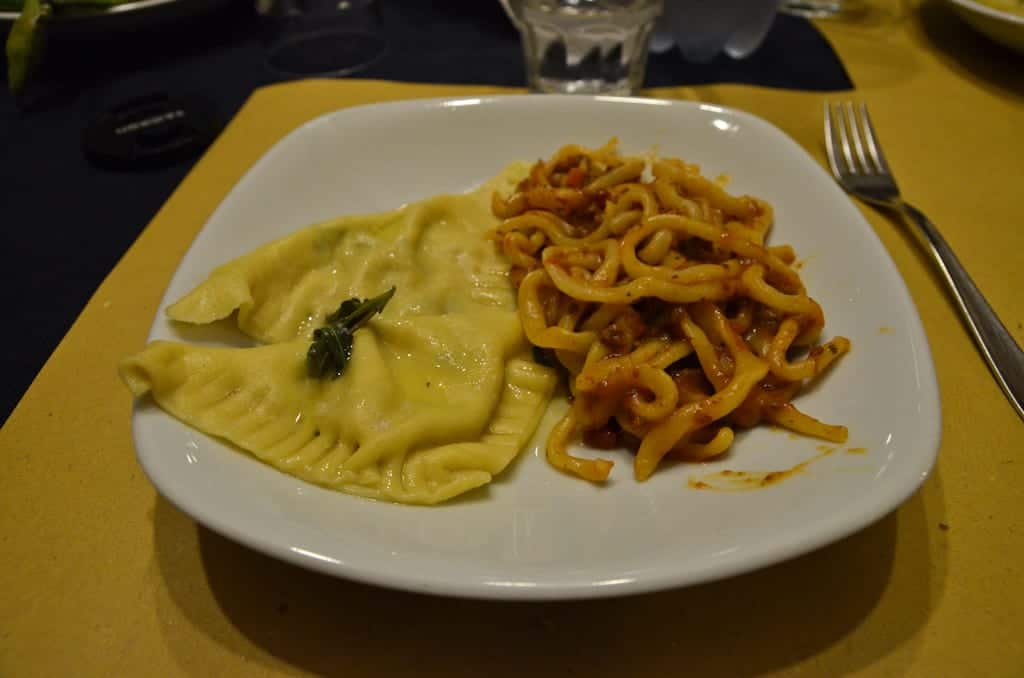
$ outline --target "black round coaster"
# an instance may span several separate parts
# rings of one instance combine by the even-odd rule
[[[215,138],[222,126],[202,100],[189,97],[177,97],[162,93],[152,93],[126,101],[103,113],[82,131],[82,149],[90,162],[100,167],[127,170],[164,167],[200,154]]]

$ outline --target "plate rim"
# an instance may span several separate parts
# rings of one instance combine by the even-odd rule
[[[983,15],[989,18],[998,20],[1024,28],[1024,16],[1018,15],[1008,12],[971,0],[946,0],[950,3],[970,12]]]
[[[194,504],[181,490],[154,471],[143,449],[140,421],[147,409],[136,399],[132,411],[132,432],[138,462],[160,495],[180,510],[213,531],[264,554],[312,570],[353,581],[405,591],[462,598],[502,600],[555,600],[599,598],[637,594],[708,583],[778,564],[839,541],[871,525],[906,502],[919,489],[935,469],[941,442],[942,423],[941,400],[930,346],[921,318],[906,282],[881,239],[860,212],[851,204],[860,231],[884,254],[899,286],[893,291],[912,312],[906,321],[913,334],[908,341],[920,365],[922,408],[935,416],[921,417],[922,450],[915,477],[886,494],[886,501],[878,501],[828,527],[823,524],[816,532],[791,535],[778,547],[761,549],[740,559],[711,563],[682,577],[667,571],[604,586],[587,581],[564,583],[536,583],[526,586],[494,582],[459,582],[420,576],[397,577],[384,570],[357,567],[295,550],[295,544],[287,545],[263,536],[252,534],[226,518]],[[279,148],[294,137],[337,116],[383,108],[410,108],[469,105],[501,105],[505,101],[535,100],[546,105],[565,99],[572,106],[588,100],[594,104],[651,105],[696,109],[733,116],[755,126],[761,127],[790,145],[833,184],[822,166],[795,140],[772,123],[752,113],[727,106],[698,102],[634,97],[514,94],[418,98],[346,107],[327,112],[298,125],[267,148],[222,197],[180,259],[162,295],[146,341],[152,341],[159,328],[162,312],[171,300],[169,296],[184,263],[190,257],[202,233],[216,220],[231,194],[253,174],[259,172]]]

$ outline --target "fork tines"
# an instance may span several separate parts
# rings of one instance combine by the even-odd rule
[[[824,106],[826,150],[832,171],[837,177],[847,174],[883,174],[887,175],[891,174],[885,158],[876,142],[876,137],[866,105],[861,102],[856,111],[853,103],[830,104],[826,102]]]

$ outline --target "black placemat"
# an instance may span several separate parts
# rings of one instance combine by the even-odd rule
[[[29,111],[19,110],[6,90],[6,61],[0,92],[0,242],[5,260],[0,299],[8,319],[0,365],[4,378],[0,393],[0,417],[4,421],[99,284],[189,170],[194,157],[162,169],[133,172],[102,170],[89,165],[81,152],[80,137],[83,128],[112,105],[149,92],[195,95],[205,100],[223,122],[230,118],[254,88],[283,79],[267,67],[263,28],[248,0],[237,0],[207,13],[158,26],[103,35],[88,31],[54,37]],[[417,0],[384,0],[380,17],[391,48],[381,61],[354,76],[409,81],[521,86],[525,83],[518,36],[495,0],[460,0],[433,4]],[[655,86],[734,82],[795,89],[836,90],[853,86],[832,48],[809,22],[780,14],[759,52],[740,62],[721,57],[709,64],[688,64],[675,51],[651,57],[645,84]]]

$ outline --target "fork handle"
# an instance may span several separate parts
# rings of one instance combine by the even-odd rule
[[[996,379],[1019,416],[1024,418],[1024,354],[939,232],[924,214],[908,203],[901,201],[900,206],[904,215],[917,224],[928,243],[934,259],[942,273],[973,336]]]

